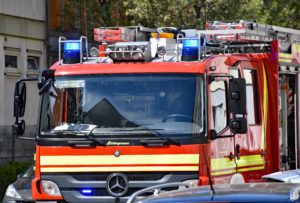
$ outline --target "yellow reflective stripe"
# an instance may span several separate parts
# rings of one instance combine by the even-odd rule
[[[280,53],[279,54],[279,61],[284,62],[292,62],[292,54]],[[282,57],[284,58],[281,58]]]
[[[254,167],[246,168],[238,169],[238,172],[244,172],[249,171],[260,170],[264,169],[264,166],[257,166],[259,167]]]
[[[242,156],[241,155],[240,160],[236,160],[238,167],[252,166],[255,165],[263,165],[264,163],[264,162],[261,155],[251,155],[247,156]]]
[[[236,160],[237,162],[238,167],[237,172],[243,172],[256,170],[260,170],[264,169],[264,161],[261,155],[250,155],[248,156],[242,156],[241,155],[240,160]],[[215,176],[220,175],[232,174],[236,172],[236,167],[233,159],[231,162],[229,158],[220,158],[218,159],[212,159],[211,161],[212,165],[211,166],[211,171],[212,169],[211,175]],[[249,166],[253,166],[254,167],[249,167]],[[217,170],[221,170],[222,171],[217,171]]]
[[[292,54],[283,53],[279,53],[279,57],[290,58],[292,58]]]
[[[220,175],[233,174],[236,172],[235,169],[233,170],[229,170],[216,172],[212,172],[211,175],[214,176]]]
[[[244,172],[258,170],[263,170],[264,168],[264,166],[256,166],[258,167],[253,167],[238,169],[238,172]],[[235,170],[224,170],[226,171],[212,172],[211,174],[212,176],[223,175],[231,174],[235,173]]]
[[[199,164],[199,154],[174,154],[170,155],[123,155],[116,157],[113,155],[94,155],[88,156],[90,155],[82,156],[40,156],[40,165],[42,166],[49,165],[47,166],[56,165],[110,165],[115,164],[119,165],[126,164]]]
[[[211,159],[211,169],[212,171],[226,169],[230,168],[234,168],[235,170],[236,165],[234,161],[229,159],[230,158],[219,158],[215,159]]]
[[[111,172],[115,172],[134,171],[196,171],[200,170],[198,166],[168,166],[170,167],[164,166],[148,166],[142,167],[138,166],[140,167],[61,167],[41,168],[41,172],[107,172],[107,171]]]
[[[246,156],[240,156],[240,160],[236,160],[238,167],[243,167],[257,165],[263,165],[264,163],[264,161],[261,155],[248,155]],[[211,170],[213,171],[227,169],[231,169],[236,167],[234,160],[230,160],[229,158],[218,158],[216,159],[212,159],[211,162]]]
[[[279,58],[280,63],[281,62],[285,62],[290,63],[292,62],[292,59],[281,59]]]
[[[267,118],[268,102],[268,94],[267,81],[265,69],[264,64],[263,65],[263,76],[264,84],[263,99],[263,116],[262,125],[261,142],[261,150],[263,151],[265,148],[265,143],[266,127],[266,123],[265,125]]]
[[[292,44],[292,52],[295,53],[300,53],[300,44]]]

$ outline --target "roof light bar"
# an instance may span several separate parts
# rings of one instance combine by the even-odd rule
[[[199,40],[197,39],[187,39],[183,40],[183,47],[186,48],[198,48],[199,46]]]
[[[68,50],[73,50],[76,51],[74,50],[80,51],[80,47],[81,43],[79,42],[65,42],[64,44],[64,48],[65,52],[66,50],[70,51]]]
[[[80,63],[80,61],[81,53],[80,55],[81,49],[81,43],[79,42],[70,42],[66,41],[64,44],[64,56],[63,61],[65,64],[69,64]]]
[[[87,42],[88,44],[87,39],[85,36],[81,36],[79,40],[68,40],[64,37],[60,36],[62,37],[59,37],[59,58],[60,66],[63,62],[63,64],[67,64],[82,63],[83,61],[83,49],[84,45],[85,45],[86,59],[88,59],[88,53],[87,46],[88,48]],[[61,55],[62,48],[62,44],[64,44],[64,48],[63,57]]]
[[[184,61],[197,61],[198,59],[200,45],[199,43],[199,39],[188,39],[186,38],[184,39],[183,40],[182,56],[181,60]]]

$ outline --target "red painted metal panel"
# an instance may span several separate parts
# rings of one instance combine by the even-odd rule
[[[156,62],[145,63],[139,62],[140,63],[103,63],[83,64],[61,65],[56,64],[52,66],[52,69],[56,69],[55,74],[56,76],[71,75],[75,75],[98,74],[107,74],[120,73],[118,74],[127,73],[204,73],[205,69],[204,67],[205,62],[201,63],[187,63],[165,62],[166,63]]]
[[[199,145],[182,145],[180,146],[173,146],[155,147],[133,146],[100,146],[93,148],[84,148],[62,147],[50,147],[40,146],[40,151],[39,156],[57,156],[64,155],[62,156],[75,155],[113,155],[116,150],[120,151],[121,155],[144,155],[167,154],[199,154]]]

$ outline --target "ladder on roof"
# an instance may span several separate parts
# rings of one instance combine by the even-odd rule
[[[221,33],[226,31],[224,30],[231,30],[236,32],[231,32],[231,34],[235,34],[238,40],[245,40],[268,41],[277,40],[292,43],[300,43],[300,30],[293,29],[270,25],[262,24],[256,22],[250,21],[245,21],[241,20],[243,21],[235,22],[215,21],[207,23],[206,28],[208,30],[219,30]],[[223,34],[215,34],[221,38],[229,35],[225,33]]]
[[[293,54],[299,52],[300,48],[300,30],[291,29],[282,27],[262,24],[260,24],[255,21],[246,21],[242,20],[237,22],[233,21],[229,22],[223,21],[218,21],[208,22],[206,25],[206,30],[195,30],[197,29],[182,30],[175,28],[154,29],[141,26],[113,27],[100,27],[94,29],[94,39],[102,44],[106,45],[111,49],[115,49],[114,45],[118,42],[127,43],[127,42],[131,43],[139,41],[149,41],[154,44],[157,44],[157,50],[159,46],[164,46],[168,54],[176,52],[178,55],[182,47],[183,41],[187,39],[197,39],[204,43],[199,50],[200,59],[208,55],[221,53],[226,54],[255,53],[270,53],[271,49],[271,41],[276,40],[280,41],[280,51],[279,58],[281,57],[283,61],[288,65],[292,63],[298,66],[300,63],[300,58],[298,54]],[[170,38],[159,40],[160,36],[165,36],[161,38]],[[172,35],[167,35],[169,32],[174,34]],[[173,32],[174,29],[178,32]],[[117,50],[121,48],[116,48]]]
[[[234,50],[238,47],[229,42],[238,42],[243,43],[244,49],[238,49],[238,52],[245,53],[251,53],[253,49],[254,52],[262,50],[268,50],[266,45],[258,48],[259,44],[247,46],[247,43],[252,42],[269,43],[273,40],[279,41],[279,64],[285,66],[300,67],[300,55],[297,53],[300,53],[300,30],[298,30],[277,26],[262,24],[258,23],[254,21],[242,21],[237,22],[229,22],[219,21],[207,22],[205,31],[198,31],[198,35],[203,34],[209,37],[211,41],[217,41],[221,44],[225,42],[231,44],[231,50]],[[231,51],[230,53],[235,53]]]
[[[153,29],[141,26],[128,26],[124,27],[103,27],[95,28],[94,31],[94,40],[100,42],[109,44],[113,44],[117,42],[121,42],[140,41],[148,41],[150,36],[150,34],[148,33],[155,32],[156,32],[156,29]]]

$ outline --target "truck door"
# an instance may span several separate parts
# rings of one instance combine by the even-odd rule
[[[265,110],[263,107],[263,98],[268,99],[267,95],[262,95],[266,87],[262,87],[260,81],[265,81],[259,78],[258,68],[258,64],[256,62],[244,61],[239,65],[240,70],[242,70],[242,77],[244,77],[246,81],[247,112],[248,128],[247,134],[237,134],[235,137],[235,148],[237,167],[237,172],[242,174],[248,183],[248,181],[260,179],[266,172],[265,145],[265,119],[267,108]]]
[[[258,65],[256,62],[242,61],[237,67],[229,68],[229,74],[236,78],[241,77],[245,77],[246,83],[247,109],[248,130],[246,134],[237,134],[231,138],[220,138],[212,141],[211,146],[212,154],[215,154],[216,158],[212,157],[211,164],[212,175],[217,175],[214,178],[215,183],[228,182],[234,183],[235,182],[245,181],[247,182],[260,180],[262,175],[266,174],[265,147],[265,129],[264,124],[262,95],[263,91],[260,81],[258,69]],[[227,107],[226,96],[228,93],[228,78],[220,77],[211,82],[209,87],[210,91],[210,128],[215,130],[219,137],[229,135],[231,135],[229,124],[230,119]]]
[[[209,125],[209,129],[213,130],[215,134],[220,137],[231,134],[229,124],[229,114],[227,98],[228,92],[228,77],[220,77],[210,82],[209,87]],[[222,184],[223,183],[228,183],[232,174],[236,173],[236,163],[234,159],[234,149],[233,151],[234,137],[228,138],[221,138],[212,140],[210,144],[211,158],[211,174],[213,178],[214,183]]]

